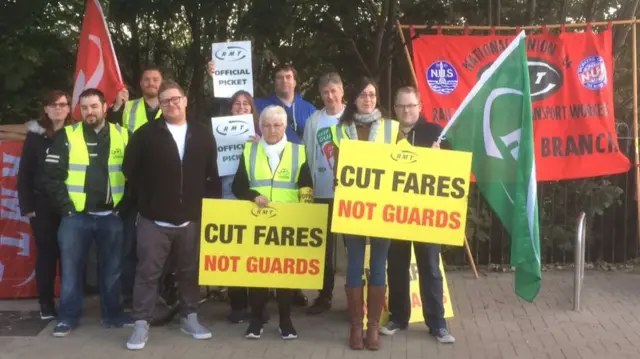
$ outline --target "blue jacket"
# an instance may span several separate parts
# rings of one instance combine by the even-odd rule
[[[284,108],[287,113],[288,119],[288,124],[286,131],[287,140],[294,143],[302,143],[302,139],[304,131],[304,127],[307,120],[316,109],[314,105],[304,100],[300,94],[295,93],[294,100],[292,106],[288,107],[279,100],[275,94],[272,94],[264,98],[255,98],[256,109],[259,115],[263,109],[270,105],[278,105]]]

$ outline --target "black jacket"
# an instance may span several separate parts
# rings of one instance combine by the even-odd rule
[[[425,121],[421,116],[416,124],[405,136],[408,142],[414,146],[419,147],[431,147],[437,140],[443,129],[442,127],[435,123]],[[443,141],[440,146],[443,149],[451,149],[449,142]]]
[[[232,185],[232,191],[236,198],[243,200],[248,200],[252,201],[261,194],[254,190],[250,189],[249,180],[246,168],[244,153],[241,157],[239,166]],[[311,172],[306,161],[301,167],[300,173],[298,177],[298,188],[308,187],[313,189],[313,182]]]
[[[162,115],[158,120],[146,123],[133,134],[125,152],[123,171],[136,196],[136,204],[140,214],[150,220],[167,222],[178,225],[188,221],[200,221],[201,205],[203,197],[221,198],[221,186],[217,166],[217,146],[211,132],[201,123],[189,122],[187,130],[183,160],[180,160],[177,146],[166,124],[166,121]]]
[[[17,186],[20,209],[22,215],[33,212],[41,205],[51,206],[51,202],[47,196],[45,187],[44,170],[45,159],[49,148],[53,142],[52,138],[47,136],[44,129],[37,120],[33,120],[26,123],[27,133],[23,146],[18,173],[18,179]]]
[[[111,194],[109,179],[108,161],[110,152],[110,127],[107,123],[97,134],[91,127],[81,123],[85,140],[89,154],[89,165],[86,171],[84,190],[86,194],[86,200],[83,212],[97,212],[111,210],[118,211],[124,206],[127,200],[123,199],[115,208]],[[44,166],[45,170],[45,188],[56,210],[63,216],[75,212],[75,208],[69,196],[65,182],[68,176],[69,148],[68,137],[64,129],[57,132],[53,139],[53,143],[49,150]]]

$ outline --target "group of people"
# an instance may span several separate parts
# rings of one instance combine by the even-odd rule
[[[248,200],[263,208],[271,202],[312,202],[328,204],[329,218],[323,287],[306,312],[312,316],[331,309],[334,288],[336,235],[330,232],[335,173],[341,141],[348,139],[438,148],[441,128],[422,119],[419,93],[412,86],[399,89],[395,97],[395,121],[384,115],[379,107],[377,85],[367,77],[354,85],[346,98],[342,80],[337,73],[328,73],[318,79],[323,108],[318,110],[295,91],[298,75],[291,65],[279,65],[274,71],[274,94],[255,101],[248,92],[239,91],[227,102],[229,115],[253,114],[257,133],[246,143],[236,175],[218,177],[217,146],[208,120],[187,122],[187,97],[179,84],[163,78],[159,68],[145,68],[140,82],[143,98],[129,100],[128,90],[120,90],[114,103],[108,105],[98,89],[87,89],[78,98],[82,122],[71,121],[70,95],[60,91],[49,92],[44,99],[40,120],[29,122],[18,177],[19,200],[22,214],[30,218],[37,249],[36,277],[42,320],[56,319],[53,336],[64,337],[77,327],[82,311],[84,272],[90,246],[95,242],[98,259],[101,323],[108,327],[133,326],[133,331],[126,345],[131,351],[145,348],[162,277],[173,272],[177,283],[182,330],[196,339],[212,338],[211,331],[201,324],[196,313],[201,296],[198,284],[199,230],[202,198]],[[379,349],[379,334],[388,335],[407,328],[410,316],[409,269],[412,242],[418,266],[424,318],[430,334],[442,343],[453,343],[455,339],[447,330],[442,300],[443,282],[439,269],[440,245],[370,237],[370,271],[366,282],[366,332],[363,327],[365,312],[363,274],[366,236],[342,235],[347,251],[346,293],[349,315],[349,346],[353,349]],[[258,340],[269,317],[266,306],[271,289],[232,287],[228,289],[230,309],[228,320],[233,323],[250,322],[244,337]],[[273,288],[278,305],[280,334],[284,340],[299,337],[290,317],[292,305],[307,306],[307,299],[300,290]],[[388,285],[390,321],[378,328]],[[54,303],[54,284],[59,260],[61,280],[59,306]],[[130,316],[122,309],[127,306],[133,307]],[[207,70],[212,75],[214,63],[210,62]]]

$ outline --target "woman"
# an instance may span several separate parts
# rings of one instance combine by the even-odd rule
[[[381,113],[377,108],[378,91],[374,81],[364,77],[350,95],[344,112],[337,125],[332,126],[332,134],[336,164],[334,169],[338,167],[340,141],[353,140],[394,143],[398,140],[399,128],[397,121],[384,119]],[[362,349],[364,345],[362,336],[363,306],[363,282],[362,278],[366,240],[364,236],[344,234],[347,251],[347,274],[345,290],[347,298],[350,322],[350,334],[349,339],[350,347],[355,350]],[[385,298],[385,267],[390,240],[381,238],[369,237],[370,245],[370,275],[368,280],[367,305],[367,320],[366,347],[371,350],[379,350],[379,344],[378,325]]]
[[[231,307],[231,311],[227,318],[233,324],[241,323],[245,320],[248,303],[248,295],[247,288],[241,287],[229,287],[228,292],[229,302]],[[229,104],[229,113],[234,116],[241,115],[252,114],[254,119],[254,124],[257,134],[259,133],[258,118],[252,96],[247,91],[239,90],[231,98]],[[234,175],[230,175],[221,177],[222,185],[222,199],[236,199],[231,188],[234,179]],[[253,142],[257,142],[257,137],[249,139]],[[265,323],[269,319],[264,317]],[[268,315],[265,309],[264,316]]]
[[[232,187],[233,193],[238,199],[254,201],[259,207],[265,207],[271,202],[312,202],[312,190],[313,184],[311,174],[306,161],[304,146],[288,142],[285,133],[287,122],[287,115],[283,108],[276,106],[268,106],[262,112],[259,119],[259,125],[263,137],[256,143],[248,143],[245,147]],[[263,313],[268,297],[268,288],[249,288],[249,298],[251,309],[251,321],[244,337],[250,339],[259,339],[263,330]],[[290,317],[292,302],[292,289],[276,289],[276,296],[278,303],[280,321],[279,329],[282,339],[297,339],[297,334]],[[281,186],[275,187],[263,184],[273,182],[277,171],[277,182],[286,182],[289,186]],[[248,180],[251,173],[251,182]]]
[[[18,175],[18,195],[22,215],[29,217],[36,246],[36,280],[40,306],[40,315],[42,320],[54,319],[56,315],[54,300],[54,291],[59,253],[57,234],[61,219],[49,202],[45,191],[43,179],[45,159],[55,133],[65,125],[72,122],[70,111],[70,96],[63,91],[51,91],[44,96],[40,119],[27,122],[26,126],[28,131],[23,147]]]

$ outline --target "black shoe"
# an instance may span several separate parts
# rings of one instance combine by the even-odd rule
[[[330,309],[331,309],[331,298],[323,295],[321,294],[315,299],[313,303],[307,310],[307,314],[314,315],[320,314]]]
[[[132,307],[133,305],[132,301],[132,297],[126,296],[128,297],[123,297],[122,306],[124,311],[128,312],[132,311]]]
[[[242,323],[245,319],[247,314],[245,310],[241,310],[237,309],[231,311],[227,318],[229,322],[233,324],[237,324]]]
[[[306,307],[308,305],[308,301],[307,297],[303,294],[301,290],[295,290],[292,295],[292,304],[296,306],[302,307]]]
[[[40,316],[41,320],[50,320],[55,319],[57,314],[56,312],[55,305],[52,303],[49,303],[45,304],[40,304]]]
[[[263,331],[263,325],[259,321],[251,320],[250,324],[246,332],[245,333],[245,338],[250,339],[260,339],[261,335]]]
[[[279,332],[282,338],[282,339],[287,340],[297,339],[298,337],[297,331],[295,329],[290,319],[289,320],[281,321],[280,325],[279,326]]]

